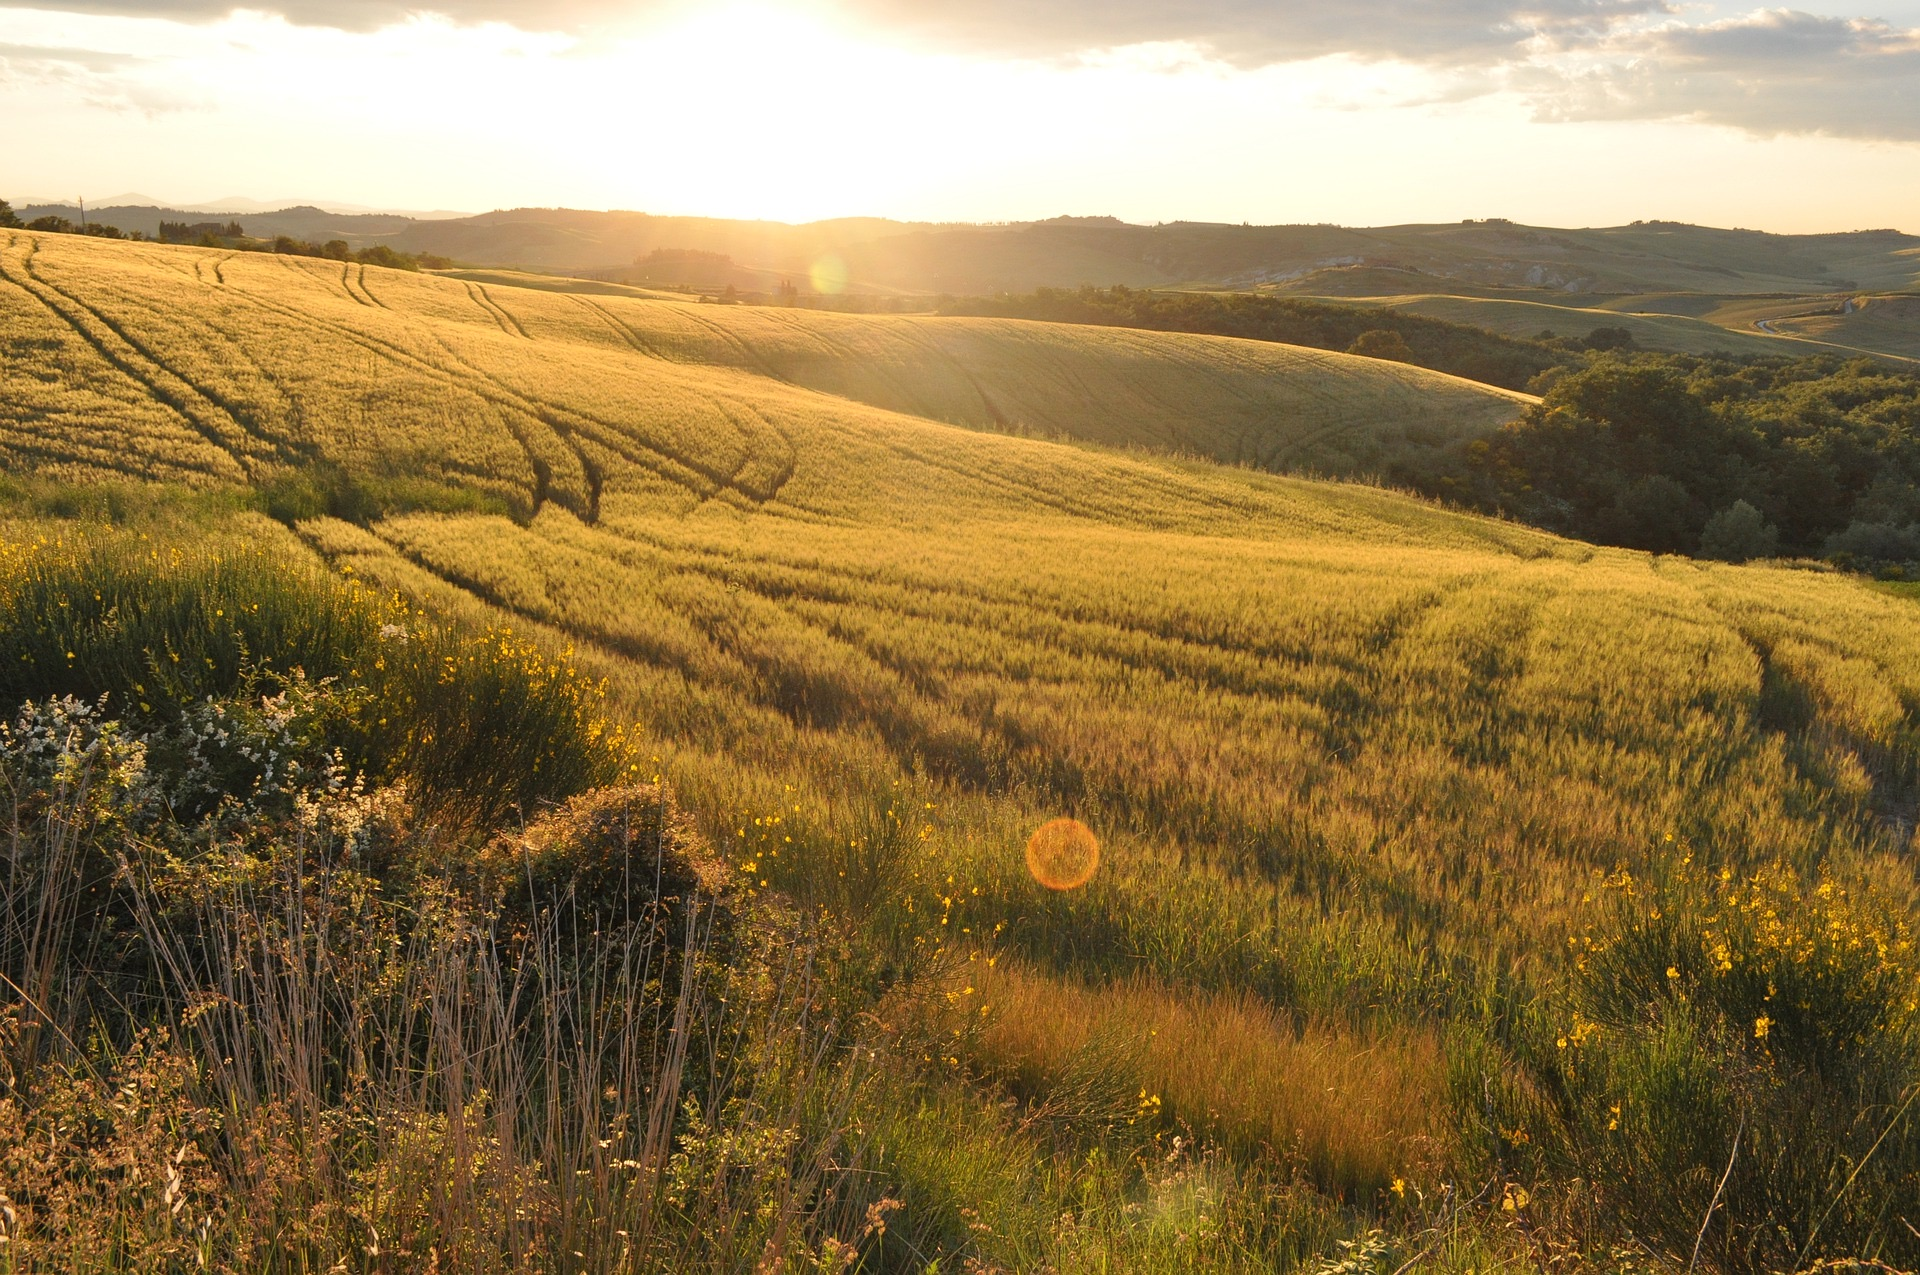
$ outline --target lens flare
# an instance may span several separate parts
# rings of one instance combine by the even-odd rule
[[[821,295],[837,295],[845,291],[850,282],[850,273],[844,261],[837,256],[830,255],[815,261],[810,270],[810,282],[814,291]]]
[[[1077,819],[1064,817],[1049,821],[1034,832],[1026,847],[1026,863],[1035,880],[1048,889],[1063,891],[1081,887],[1093,876],[1099,861],[1099,845],[1091,830]]]

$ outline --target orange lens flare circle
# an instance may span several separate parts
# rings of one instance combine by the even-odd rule
[[[1077,819],[1065,817],[1049,821],[1033,833],[1026,847],[1026,863],[1034,879],[1046,888],[1058,891],[1071,890],[1084,885],[1094,874],[1099,862],[1099,845],[1092,831]]]

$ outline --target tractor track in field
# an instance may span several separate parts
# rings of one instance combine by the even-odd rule
[[[933,458],[897,441],[887,440],[880,445],[909,461],[962,478],[1077,519],[1092,516],[1097,510],[1092,506],[1079,506],[1051,495],[1042,487],[990,474],[978,468],[970,469],[957,462],[948,462]]]
[[[598,520],[598,507],[605,476],[601,465],[579,448],[582,439],[636,468],[652,472],[704,501],[720,490],[733,490],[752,503],[763,504],[776,498],[782,482],[760,491],[733,483],[746,461],[730,472],[630,436],[620,424],[580,410],[535,397],[511,385],[452,346],[441,333],[430,332],[434,340],[461,372],[494,392],[486,396],[541,422],[577,457],[589,488],[587,509],[574,511],[590,523]],[[383,341],[378,343],[393,356],[413,360],[471,391],[475,385],[453,372]],[[750,447],[753,434],[740,430]]]
[[[356,290],[353,276],[354,268],[353,263],[341,263],[340,287],[352,301],[364,307],[373,308],[383,308],[364,290]],[[296,271],[305,275],[307,271]],[[364,276],[364,266],[361,272]],[[291,268],[291,262],[287,263]]]
[[[678,311],[690,320],[704,327],[741,352],[749,364],[771,379],[786,385],[794,385],[792,381],[776,369],[766,357],[735,333],[721,324],[696,313],[693,306],[681,302],[677,307]]]
[[[728,488],[728,475],[715,468],[629,437],[618,424],[525,394],[457,352],[439,333],[431,333],[436,343],[467,377],[382,339],[249,292],[239,292],[256,304],[292,319],[322,327],[413,372],[480,396],[493,404],[542,422],[580,461],[590,489],[587,509],[573,511],[588,521],[598,521],[597,494],[603,482],[598,464],[580,453],[575,435],[589,441],[637,468],[647,470],[701,498],[711,495],[707,488]],[[778,493],[740,490],[742,496],[756,504],[772,500]],[[522,436],[519,440],[532,462],[537,455]]]
[[[368,283],[368,269],[366,265],[360,264],[355,274],[355,282],[360,292],[372,307],[385,311],[391,311],[391,307],[381,300],[377,295],[373,293]]]
[[[593,488],[591,521],[597,521],[601,480],[593,475],[593,463],[578,450],[575,434],[638,468],[649,470],[681,486],[703,502],[722,490],[732,490],[758,505],[776,499],[785,477],[763,490],[755,490],[735,481],[753,457],[754,432],[743,427],[717,398],[713,405],[742,436],[744,454],[732,470],[724,472],[714,466],[631,437],[620,424],[580,410],[536,398],[510,385],[454,348],[440,333],[433,333],[435,341],[460,368],[529,406],[529,413],[547,424],[580,458]],[[647,456],[651,455],[690,473],[711,486],[711,491],[677,476]],[[793,452],[793,441],[761,417],[762,422]],[[784,467],[784,475],[791,476],[791,459]]]
[[[577,456],[590,487],[587,521],[597,522],[603,470],[579,447],[582,439],[637,468],[649,471],[680,486],[703,502],[722,490],[733,490],[757,504],[773,498],[777,491],[764,496],[736,485],[733,480],[745,465],[746,457],[730,472],[633,438],[618,423],[525,394],[453,348],[440,333],[433,334],[435,340],[460,369],[527,406],[523,410],[544,424]],[[679,475],[674,469],[693,475],[695,482]],[[750,445],[752,435],[740,430]]]
[[[89,313],[155,367],[203,397],[232,422],[240,437],[269,450],[274,461],[290,464],[312,459],[318,453],[313,445],[271,430],[261,422],[269,413],[254,410],[180,370],[162,354],[133,335],[134,323],[109,316],[105,311],[41,276],[33,267],[30,252],[24,266],[35,279]],[[280,398],[279,411],[283,420],[289,403],[280,377],[224,330],[196,314],[198,326],[195,342],[209,351],[216,343],[227,352],[230,362],[251,367],[262,384]],[[157,311],[138,297],[123,298],[123,305],[151,314],[155,324],[170,324],[191,336],[197,331],[189,322],[177,316]],[[213,262],[217,274],[221,263],[233,255]]]
[[[501,329],[505,334],[525,340],[533,339],[515,317],[495,301],[484,285],[471,281],[464,281],[469,296]]]
[[[615,315],[604,305],[577,294],[563,294],[598,317],[620,337],[626,345],[640,354],[668,362],[673,361],[661,351],[642,340],[635,329]]]
[[[239,294],[260,307],[289,318],[318,326],[420,378],[461,393],[471,394],[498,410],[501,423],[522,451],[535,478],[532,507],[535,513],[552,496],[552,469],[516,417],[525,416],[553,428],[540,413],[517,399],[507,400],[498,393],[488,394],[483,387],[464,381],[454,373],[385,340],[340,323],[336,323],[241,289]],[[597,500],[590,498],[587,509],[573,511],[584,517],[597,514]],[[561,443],[577,453],[563,437]],[[300,271],[289,262],[284,262],[290,268]],[[583,459],[583,479],[586,473]]]
[[[1078,655],[1170,684],[1191,685],[1247,701],[1287,698],[1320,705],[1326,694],[1300,685],[1286,674],[1312,664],[1310,653],[1282,650],[1251,652],[1223,641],[1163,630],[1109,615],[1090,617],[1071,607],[1000,596],[982,588],[869,576],[888,596],[860,596],[848,591],[846,577],[813,564],[761,559],[755,562],[791,578],[771,581],[717,551],[686,553],[686,546],[661,539],[592,528],[595,544],[567,537],[549,540],[558,547],[606,558],[630,570],[657,573],[664,567],[747,588],[799,627],[867,659],[917,701],[896,712],[863,715],[902,759],[927,755],[918,710],[951,701],[950,689],[937,671],[891,652],[860,615],[878,616],[880,626],[901,617],[958,630],[993,629],[1039,649],[1058,649],[1064,637]],[[1018,723],[991,709],[962,708],[975,729],[1015,754],[1028,742]],[[766,658],[719,640],[720,653],[747,666],[769,672]],[[775,696],[756,696],[757,703],[804,723],[805,710]],[[698,613],[676,605],[663,592],[660,603],[712,638]],[[600,645],[623,650],[629,643],[597,626],[583,636]],[[1251,674],[1238,661],[1251,653],[1259,663]],[[819,608],[845,610],[845,616],[822,615]],[[1418,601],[1432,606],[1447,591]]]
[[[858,352],[841,340],[828,334],[823,327],[810,327],[795,315],[769,309],[766,316],[785,325],[788,329],[815,343],[830,355],[836,355],[846,366],[856,367],[867,360]],[[905,385],[891,371],[882,371],[878,376],[909,407],[901,409],[887,409],[934,420],[940,419],[933,406],[916,391]],[[851,395],[839,395],[850,400],[872,406]]]
[[[989,420],[997,429],[1006,430],[1011,429],[1011,423],[988,394],[977,376],[964,362],[915,325],[902,325],[901,332],[912,333],[912,341],[951,366],[956,373],[970,386],[981,401]]]
[[[0,253],[0,275],[37,301],[113,367],[186,422],[201,438],[229,458],[243,479],[252,477],[251,457],[236,447],[214,418],[223,414],[243,437],[252,437],[242,422],[215,399],[141,347],[109,319],[40,276],[31,266],[38,242],[30,238],[16,270],[6,262],[7,253]],[[9,235],[7,247],[10,251],[18,240]]]

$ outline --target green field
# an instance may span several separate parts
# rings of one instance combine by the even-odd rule
[[[1763,316],[1805,312],[1806,303],[1773,301],[1743,306],[1713,305],[1712,318],[1594,306],[1446,295],[1425,295],[1351,299],[1347,303],[1375,305],[1452,322],[1470,324],[1515,337],[1534,337],[1547,330],[1561,336],[1583,336],[1598,327],[1625,328],[1642,349],[1678,353],[1802,357],[1821,354],[1883,353],[1904,358],[1913,346],[1911,332],[1886,342],[1892,331],[1866,331],[1822,325],[1816,320],[1780,320],[1773,335],[1754,328],[1749,309]],[[1647,299],[1635,298],[1620,304],[1634,304]]]
[[[1524,398],[1398,364],[1253,342],[1006,321],[848,316],[552,291],[303,260],[13,234],[0,252],[0,447],[26,537],[46,534],[54,485],[160,477],[264,508],[222,525],[459,617],[571,649],[738,879],[858,924],[856,943],[941,949],[921,1010],[882,998],[870,1013],[909,1042],[853,1108],[876,1189],[902,1202],[871,1270],[1645,1270],[1686,1267],[1697,1219],[1721,1209],[1701,1261],[1741,1272],[1852,1251],[1908,1261],[1920,1138],[1878,1095],[1831,1142],[1795,1135],[1781,1113],[1843,1072],[1802,1068],[1798,1041],[1825,1040],[1814,993],[1793,1009],[1802,967],[1868,959],[1896,1010],[1871,1030],[1909,1042],[1920,754],[1920,631],[1913,602],[1841,574],[1786,564],[1737,567],[1591,547],[1365,486],[1259,472],[1283,467],[1346,476],[1509,420]],[[1021,858],[1028,832],[1061,813],[1087,821],[1105,845],[1100,872],[1080,891],[1043,891]],[[1822,902],[1773,909],[1751,938],[1698,899],[1735,914],[1780,880]],[[1722,1206],[1714,1184],[1753,1111],[1772,1119]],[[1701,1043],[1740,1082],[1675,1088]],[[1708,930],[1639,958],[1634,938],[1697,915]],[[1611,1012],[1582,952],[1625,962]],[[1730,990],[1736,969],[1766,991],[1767,1024]],[[1886,1066],[1895,1099],[1920,1071],[1912,1049]],[[1343,1238],[1371,1264],[1337,1267]]]
[[[1770,321],[1771,328],[1783,334],[1920,360],[1920,297],[1908,295],[1866,295],[1849,298],[1824,313],[1797,312]]]

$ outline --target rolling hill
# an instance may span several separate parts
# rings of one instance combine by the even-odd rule
[[[1800,339],[1820,341],[1854,349],[1898,355],[1910,359],[1920,359],[1920,296],[1906,294],[1850,296],[1810,313],[1804,307],[1761,320],[1772,331]]]
[[[1437,446],[1512,418],[1525,397],[1394,363],[1246,341],[986,320],[848,316],[522,289],[288,257],[102,243],[73,236],[13,236],[0,256],[11,359],[5,439],[13,454],[53,473],[94,468],[235,482],[323,460],[355,473],[399,473],[482,490],[527,514],[551,499],[590,519],[605,496],[663,483],[689,500],[768,501],[783,490],[805,503],[838,480],[833,454],[792,442],[809,425],[913,432],[930,421],[1185,452],[1220,460],[1353,474],[1401,449]]]
[[[1231,340],[988,320],[856,317],[538,289],[305,260],[14,234],[0,251],[0,320],[7,344],[0,449],[24,510],[40,484],[153,478],[260,497],[233,525],[429,604],[573,648],[743,882],[849,919],[884,988],[898,950],[939,949],[950,962],[924,998],[939,1032],[914,1038],[901,997],[875,1003],[919,1077],[861,1107],[876,1145],[860,1168],[899,1192],[915,1270],[944,1253],[1007,1269],[1269,1269],[1383,1227],[1461,1270],[1534,1263],[1537,1231],[1587,1233],[1527,1201],[1565,1178],[1639,1182],[1597,1155],[1620,1144],[1663,1155],[1688,1228],[1662,1248],[1681,1253],[1711,1201],[1728,1146],[1700,1081],[1657,1111],[1707,1130],[1678,1151],[1616,1091],[1575,1085],[1632,1046],[1648,1020],[1689,1067],[1695,1006],[1714,1004],[1720,960],[1760,988],[1800,950],[1777,907],[1764,952],[1727,928],[1621,978],[1630,1007],[1601,1025],[1554,998],[1594,952],[1595,926],[1661,910],[1632,892],[1697,862],[1728,882],[1767,872],[1886,896],[1911,915],[1920,747],[1920,634],[1910,602],[1843,575],[1780,564],[1737,567],[1597,548],[1385,492],[1164,454],[1359,471],[1379,452],[1491,427],[1522,400],[1399,364]],[[1029,878],[1020,849],[1036,824],[1064,812],[1098,829],[1106,858],[1085,889],[1050,892]],[[1783,1093],[1794,1024],[1783,1004],[1777,1037],[1735,1018],[1727,1056]],[[1413,1204],[1495,1182],[1484,1230]],[[1850,1233],[1901,1236],[1868,1199]],[[1878,1118],[1845,1133],[1858,1164]],[[367,501],[326,500],[335,479]]]
[[[1854,333],[1862,339],[1857,345],[1819,338],[1839,331],[1810,325],[1813,321],[1779,321],[1771,331],[1754,328],[1753,320],[1724,322],[1692,315],[1626,310],[1612,306],[1580,306],[1530,300],[1442,295],[1415,295],[1364,299],[1341,298],[1350,304],[1367,304],[1484,328],[1514,337],[1534,337],[1548,331],[1563,336],[1582,336],[1598,327],[1622,328],[1631,333],[1637,346],[1651,350],[1678,353],[1802,357],[1819,354],[1851,355],[1867,352],[1903,357],[1901,339],[1885,349],[1867,343],[1893,334],[1883,331]],[[1806,309],[1774,300],[1762,304],[1762,314]],[[1753,305],[1729,307],[1723,304],[1712,311],[1720,314],[1730,309],[1743,316]]]
[[[999,225],[941,225],[852,218],[801,225],[564,209],[501,210],[470,217],[421,219],[392,214],[338,214],[302,207],[238,215],[251,234],[345,239],[357,249],[379,244],[473,264],[601,275],[622,281],[764,291],[781,278],[807,289],[816,266],[854,292],[915,295],[1020,293],[1044,287],[1095,286],[1261,288],[1308,295],[1375,296],[1438,293],[1538,300],[1673,293],[1738,296],[1904,290],[1920,282],[1920,238],[1890,230],[1794,236],[1662,222],[1580,229],[1524,226],[1503,219],[1365,228],[1318,225],[1129,224],[1110,217],[1072,217]],[[162,219],[203,222],[209,215],[146,207],[91,209],[92,219],[152,235]],[[23,207],[23,218],[52,214],[79,220],[76,206]]]

